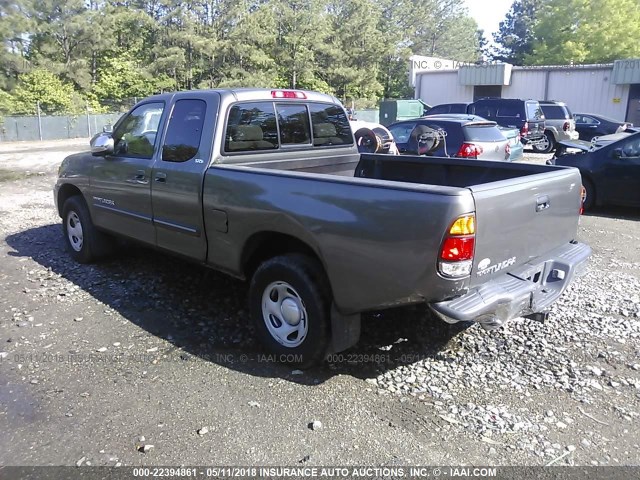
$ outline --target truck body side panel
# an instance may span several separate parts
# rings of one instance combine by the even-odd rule
[[[206,172],[204,186],[204,213],[209,245],[208,263],[239,276],[243,276],[242,251],[248,239],[260,232],[276,232],[292,236],[304,242],[315,251],[322,262],[329,278],[337,307],[344,314],[405,304],[453,297],[465,292],[468,280],[446,280],[438,275],[436,261],[445,230],[456,216],[474,211],[473,198],[468,190],[322,175],[226,166],[213,166]],[[220,211],[226,215],[228,231],[220,227]]]

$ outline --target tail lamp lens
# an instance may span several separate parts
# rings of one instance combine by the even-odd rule
[[[467,276],[471,273],[475,247],[475,214],[469,214],[457,218],[452,224],[447,235],[443,241],[440,254],[439,269],[441,274],[446,277],[457,278]]]

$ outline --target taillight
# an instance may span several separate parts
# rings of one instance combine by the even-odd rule
[[[505,147],[505,159],[508,159],[510,157],[511,149],[509,144],[508,143]]]
[[[302,99],[306,99],[306,95],[304,92],[291,90],[272,90],[271,93],[272,98],[285,98],[289,99],[293,98]]]
[[[470,158],[475,158],[481,155],[483,151],[482,147],[471,143],[463,143],[456,155],[457,157]]]
[[[581,199],[579,211],[579,214],[582,215],[584,211],[584,203],[586,199],[587,195],[587,192],[585,187],[583,186],[581,186]]]
[[[455,278],[468,276],[471,272],[473,261],[475,246],[475,214],[467,214],[458,218],[453,222],[442,243],[440,254],[439,268],[440,272],[443,276]]]
[[[565,123],[564,121],[563,127],[563,131],[569,131],[570,127],[570,124],[567,120]]]
[[[528,123],[525,122],[524,126],[521,129],[521,134],[522,136],[526,136],[527,135],[529,130],[528,129]]]

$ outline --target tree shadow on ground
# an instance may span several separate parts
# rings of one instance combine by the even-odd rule
[[[338,374],[347,374],[359,378],[368,378],[427,357],[434,357],[451,346],[456,335],[467,328],[467,324],[449,325],[433,317],[423,305],[364,314],[360,342],[349,350],[331,356],[321,365],[308,370],[307,375],[292,375],[292,368],[264,354],[255,340],[247,308],[247,284],[223,274],[154,250],[127,243],[111,258],[93,265],[81,265],[74,262],[66,252],[60,225],[46,225],[6,236],[6,242],[12,249],[10,256],[31,258],[39,264],[71,282],[136,325],[173,345],[162,354],[185,360],[194,356],[253,375],[284,378],[301,383],[317,383]]]

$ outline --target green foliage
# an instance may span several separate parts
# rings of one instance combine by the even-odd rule
[[[497,46],[490,56],[495,60],[503,61],[517,65],[521,65],[525,64],[525,58],[533,52],[533,29],[537,19],[539,11],[547,0],[514,0],[514,1],[504,21],[500,22],[498,32],[494,34],[494,40]]]
[[[142,69],[137,66],[127,55],[105,59],[98,69],[97,80],[91,91],[98,100],[106,100],[121,101],[128,98],[137,97],[141,98],[158,92],[160,89],[153,78]],[[158,82],[163,85],[167,80],[163,78],[164,82]]]
[[[459,60],[476,60],[480,50],[476,24],[467,14],[462,0],[203,0],[196,2],[176,0],[13,0],[0,3],[0,35],[4,48],[0,49],[0,88],[11,94],[11,107],[25,113],[33,113],[36,97],[41,98],[43,111],[83,112],[89,106],[93,112],[130,105],[132,99],[167,90],[245,86],[313,89],[333,94],[344,100],[369,105],[383,97],[412,96],[414,92],[407,86],[408,58],[413,54],[446,56]]]
[[[636,0],[601,0],[594,2],[587,0],[548,0],[538,14],[538,19],[533,30],[533,39],[532,52],[525,56],[525,61],[530,64],[604,63],[623,58],[640,57],[640,3]]]
[[[73,88],[70,84],[62,82],[58,77],[48,70],[38,69],[19,76],[19,82],[13,93],[14,104],[12,113],[26,115],[33,115],[37,113],[37,105],[39,101],[41,112],[47,114],[63,113],[69,111],[72,105]]]
[[[0,117],[9,113],[13,112],[14,108],[14,100],[12,96],[7,92],[0,90]]]

